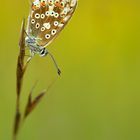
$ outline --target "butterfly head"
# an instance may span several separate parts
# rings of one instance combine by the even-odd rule
[[[48,52],[45,48],[41,48],[39,54],[42,58],[43,57],[47,55],[48,53]]]

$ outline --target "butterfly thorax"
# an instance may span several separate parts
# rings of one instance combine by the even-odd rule
[[[48,51],[43,47],[39,45],[38,44],[38,40],[40,39],[29,36],[27,36],[25,39],[25,43],[28,48],[30,49],[31,53],[36,54],[40,54],[38,55],[43,56],[47,55]]]

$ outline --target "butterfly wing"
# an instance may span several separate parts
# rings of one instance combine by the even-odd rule
[[[32,6],[31,13],[28,19],[28,27],[27,32],[31,35],[37,38],[38,38],[38,45],[46,47],[47,46],[53,41],[65,26],[68,22],[72,16],[75,10],[77,4],[77,0],[37,0],[33,2]]]
[[[40,4],[40,0],[34,0],[36,1],[32,2],[31,9],[30,13],[28,17],[27,32],[30,36],[32,36],[36,38],[38,34],[40,31],[40,21],[41,23],[40,15],[41,11]]]

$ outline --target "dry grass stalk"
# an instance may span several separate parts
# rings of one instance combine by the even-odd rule
[[[32,96],[33,90],[36,85],[37,84],[35,84],[30,92],[30,94],[29,94],[27,103],[24,114],[24,119],[23,117],[24,121],[30,113],[31,113],[41,100],[44,95],[45,95],[55,82],[56,80],[56,79],[48,86],[47,90],[42,91],[38,96],[33,99],[32,100]]]
[[[42,91],[33,101],[32,98],[32,92],[30,92],[28,99],[28,101],[26,106],[24,115],[24,119],[26,119],[26,118],[33,110],[38,104],[44,95],[45,95],[46,91]]]
[[[29,62],[26,62],[24,65],[25,51],[25,29],[24,31],[25,27],[25,20],[23,20],[22,25],[21,31],[21,35],[20,39],[19,44],[20,49],[18,58],[17,63],[17,70],[16,74],[17,78],[17,86],[16,84],[17,92],[16,90],[17,94],[16,105],[16,110],[14,124],[13,136],[13,140],[17,140],[17,135],[19,131],[22,118],[23,116],[23,123],[24,121],[27,117],[35,108],[41,100],[42,98],[52,85],[55,81],[49,86],[48,87],[47,91],[43,91],[36,97],[34,98],[36,99],[32,99],[32,96],[33,88],[30,92],[28,98],[27,105],[26,105],[24,114],[21,113],[20,108],[20,97],[22,86],[22,85],[24,74],[27,68]]]
[[[20,48],[20,52],[18,57],[17,66],[17,73],[16,71],[17,77],[17,86],[16,84],[17,89],[17,93],[16,106],[15,120],[14,125],[13,140],[16,140],[17,135],[19,128],[21,119],[20,106],[20,96],[22,84],[23,77],[25,70],[26,67],[24,67],[24,63],[25,49],[25,44],[24,40],[25,38],[24,34],[25,20],[23,20],[21,31],[21,35],[19,44]]]

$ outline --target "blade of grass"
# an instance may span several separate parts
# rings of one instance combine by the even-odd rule
[[[32,96],[31,92],[28,98],[28,101],[26,107],[24,117],[25,120],[29,114],[33,111],[38,104],[38,102],[39,104],[41,100],[44,95],[45,95],[46,91],[42,91],[32,102]]]
[[[35,108],[40,102],[42,98],[43,96],[44,98],[44,96],[49,90],[55,82],[56,80],[56,79],[48,86],[47,90],[45,90],[40,93],[39,94],[37,97],[34,97],[36,98],[32,100],[32,93],[35,86],[35,84],[33,87],[31,91],[30,92],[29,96],[28,97],[28,101],[25,109],[24,116],[24,121],[28,116]]]
[[[17,79],[17,83],[16,87],[17,91],[16,108],[15,118],[14,123],[13,138],[13,140],[16,140],[17,138],[18,131],[20,126],[21,119],[20,106],[20,96],[22,84],[22,81],[24,73],[24,65],[25,49],[25,37],[24,32],[25,24],[25,20],[23,19],[21,30],[21,35],[19,44],[20,48],[20,50],[17,62],[17,69],[16,73]]]

